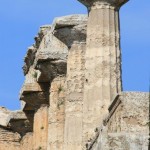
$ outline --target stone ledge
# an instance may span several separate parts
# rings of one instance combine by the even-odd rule
[[[87,24],[87,15],[69,15],[71,16],[66,16],[58,18],[55,19],[53,24],[52,31],[55,36],[66,45],[67,45],[69,49],[73,43],[79,43],[84,42],[84,44],[86,40]]]
[[[31,126],[24,112],[20,110],[14,111],[7,110],[6,108],[2,107],[0,107],[0,124],[1,128],[6,128],[4,129],[10,130],[14,132],[16,132],[18,133],[22,136],[28,132],[31,132],[32,131]]]
[[[107,118],[103,121],[104,125],[106,126],[110,119],[113,114],[119,105],[120,105],[121,101],[119,97],[121,96],[119,95],[117,95],[110,105],[108,109],[109,110],[109,114]]]
[[[107,118],[104,121],[104,125],[108,125],[106,124],[108,123],[110,119],[113,115],[115,111],[121,103],[124,107],[127,107],[125,108],[126,110],[129,104],[130,106],[130,102],[133,105],[137,105],[138,108],[138,105],[143,104],[143,107],[145,107],[147,105],[148,101],[149,93],[147,92],[148,93],[144,92],[123,92],[119,94],[115,97],[115,98],[110,105],[108,109],[109,110],[109,114]],[[138,100],[139,102],[139,104],[137,102]],[[147,102],[146,100],[147,98]],[[143,100],[143,103],[142,102]]]

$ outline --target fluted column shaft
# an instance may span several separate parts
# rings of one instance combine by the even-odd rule
[[[87,141],[94,136],[94,129],[100,126],[108,113],[108,108],[111,102],[115,97],[122,89],[121,76],[121,65],[120,57],[121,59],[120,47],[120,43],[119,20],[119,9],[114,6],[108,3],[104,3],[100,1],[93,3],[89,10],[89,16],[87,30],[87,44],[85,58],[85,79],[84,92],[83,115],[84,116],[83,123],[83,137],[85,143]]]

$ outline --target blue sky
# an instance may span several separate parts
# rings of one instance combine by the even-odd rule
[[[0,5],[0,59],[1,63],[0,76],[0,106],[5,106],[12,110],[20,108],[19,97],[19,92],[24,80],[22,69],[23,61],[27,48],[34,43],[34,37],[37,33],[40,26],[46,24],[51,24],[52,20],[56,17],[61,16],[72,14],[79,14],[86,13],[86,8],[82,5],[76,0],[14,0],[0,0],[1,4]],[[141,0],[130,0],[130,2],[121,8],[120,14],[121,24],[121,43],[122,53],[123,81],[123,85],[124,91],[148,91],[150,72],[150,0],[145,0],[142,3]]]

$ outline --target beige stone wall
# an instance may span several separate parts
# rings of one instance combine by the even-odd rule
[[[99,141],[97,142],[96,142],[94,147],[89,150],[148,150],[148,144],[149,144],[148,140],[149,136],[148,135],[139,133],[140,134],[126,133],[108,133],[107,135],[103,136],[97,140]]]
[[[66,89],[64,84],[65,82],[65,77],[57,77],[52,81],[50,89],[50,105],[48,115],[48,142],[47,149],[50,150],[65,150],[63,149],[64,139],[64,130],[65,112],[65,93]]]
[[[91,149],[92,150],[104,150],[102,149],[109,150],[111,149],[116,150],[148,150],[149,138],[149,93],[135,92],[123,92],[115,101],[115,103],[112,103],[111,108],[110,115],[108,118],[108,122],[107,126],[103,126],[99,131],[99,135],[97,139],[95,141]],[[92,145],[92,143],[89,144]]]
[[[108,132],[125,132],[140,133],[145,134],[149,133],[149,123],[148,125],[149,119],[149,95],[148,93],[136,92],[124,92],[120,95],[119,99],[121,100],[121,104],[119,105],[110,119],[108,125]]]
[[[13,133],[15,132],[9,131],[9,130],[2,127],[0,127],[0,150],[20,150],[20,143],[19,143],[21,139],[20,135],[17,133]]]
[[[65,119],[65,139],[64,143],[65,145],[64,149],[67,150],[80,150],[82,149],[82,145],[83,117],[83,98],[84,78],[84,69],[85,59],[84,59],[86,47],[85,43],[81,43],[79,44],[73,44],[68,54],[67,69],[66,88],[67,89],[66,94],[66,100]]]
[[[19,150],[33,150],[33,133],[28,133],[22,138],[21,143],[21,149]]]
[[[33,149],[35,150],[39,150],[41,149],[46,150],[47,148],[48,132],[48,106],[44,105],[42,105],[37,111],[34,116],[34,122],[33,137]]]

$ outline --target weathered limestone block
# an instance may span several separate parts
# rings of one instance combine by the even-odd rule
[[[1,106],[0,111],[0,150],[20,150],[21,148],[20,142],[22,137],[27,133],[32,131],[32,129],[30,123],[25,114],[21,111],[10,111],[5,108],[2,108]]]
[[[10,117],[9,125],[7,127],[13,131],[13,132],[17,132],[18,133],[23,137],[26,133],[31,132],[32,132],[32,125],[26,116],[25,113],[24,113],[21,111],[16,111],[18,112],[14,112],[12,116],[13,117]]]
[[[83,118],[82,114],[83,110],[82,111],[83,103],[83,99],[84,77],[84,67],[85,59],[84,59],[86,44],[85,45],[86,37],[86,32],[87,16],[85,15],[70,15],[72,16],[67,16],[55,19],[53,27],[52,27],[54,31],[53,32],[55,36],[68,46],[69,49],[68,54],[67,64],[66,85],[66,92],[65,119],[64,144],[64,148],[65,150],[69,149],[74,150],[78,149],[78,150],[82,149],[82,126]]]
[[[62,17],[59,17],[54,20],[52,27],[53,31],[55,29],[60,29],[66,27],[67,28],[77,26],[84,23],[86,24],[87,22],[87,15],[77,14],[73,14],[75,15],[70,15]]]
[[[34,133],[30,132],[26,134],[22,139],[20,143],[21,145],[20,144],[21,149],[19,150],[33,150],[33,134]]]
[[[24,64],[23,68],[24,74],[25,75],[28,73],[29,69],[33,64],[34,63],[35,55],[37,51],[37,50],[34,46],[30,46],[32,47],[29,47],[26,55],[24,59],[25,64]]]
[[[1,126],[0,127],[0,150],[20,150],[20,145],[19,141],[21,140],[21,136],[19,134],[7,129],[8,128],[5,128]]]
[[[110,114],[113,116],[110,116],[108,124],[108,132],[126,132],[139,133],[144,134],[149,133],[149,93],[135,92],[123,92],[118,98],[118,102],[120,99],[120,103],[119,106],[118,106],[113,114]],[[113,107],[115,106],[112,106],[111,110],[113,110]]]
[[[33,132],[34,116],[35,110],[36,109],[32,106],[34,105],[31,105],[23,101],[21,101],[21,109],[25,114],[28,120],[30,125],[30,129],[32,129],[29,131]]]
[[[57,75],[62,75],[66,74],[66,61],[68,50],[67,46],[54,36],[52,30],[51,30],[44,36],[37,53],[36,54],[35,68],[40,71],[38,74],[38,82],[49,82],[53,80]]]
[[[65,77],[57,77],[52,81],[50,91],[50,105],[49,109],[48,126],[48,149],[53,150],[64,150],[63,146],[64,144],[64,133],[65,115],[65,101],[66,97],[65,92],[66,92],[65,83]]]
[[[0,141],[3,142],[1,141],[14,142],[19,142],[21,138],[21,136],[19,134],[12,131],[4,127],[0,126]]]
[[[0,126],[12,131],[12,132],[16,132],[22,136],[26,134],[27,132],[31,132],[32,130],[31,125],[24,112],[22,111],[10,111],[3,107],[0,107]]]
[[[87,20],[87,15],[69,15],[71,16],[66,16],[57,18],[55,19],[52,26],[53,34],[61,41],[70,49],[72,45],[72,44],[76,44],[85,43],[86,36]]]
[[[34,122],[33,137],[33,149],[36,150],[45,150],[47,149],[48,135],[48,105],[41,105],[41,106],[35,113],[34,118]]]
[[[149,138],[148,134],[136,133],[135,134],[131,133],[108,133],[108,135],[106,135],[98,139],[98,143],[97,141],[94,146],[92,146],[94,147],[88,150],[148,150],[148,143],[149,145],[148,138]]]
[[[49,95],[49,83],[38,83],[37,81],[37,77],[38,71],[33,68],[33,66],[31,66],[29,71],[25,78],[25,81],[20,93],[20,100],[23,100],[24,101],[31,106],[33,107],[31,107],[32,109],[30,110],[33,110],[39,107],[40,107],[41,104],[48,104],[49,102],[48,103]]]
[[[41,26],[37,36],[35,38],[35,44],[34,44],[37,49],[38,49],[42,41],[44,36],[50,31],[51,27],[50,25],[44,25],[42,26]]]
[[[46,34],[50,31],[51,27],[52,26],[47,25],[45,26],[40,27],[40,30],[38,34],[35,38],[35,45],[34,43],[32,47],[30,47],[25,58],[25,64],[23,68],[24,69],[25,79],[23,86],[20,92],[20,100],[25,101],[23,102],[22,103],[22,109],[25,113],[30,123],[32,131],[33,131],[33,128],[35,111],[41,107],[41,105],[45,104],[48,105],[49,103],[49,89],[50,83],[38,83],[37,81],[38,77],[38,73],[39,71],[35,69],[36,58],[36,54]]]
[[[104,150],[102,149],[108,150],[112,149],[113,150],[119,150],[117,149],[124,150],[147,150],[148,148],[149,140],[149,93],[135,92],[122,92],[121,95],[117,96],[110,106],[109,109],[110,112],[108,117],[104,123],[105,123],[103,127],[99,129],[98,133],[99,132],[98,136],[93,143],[88,144],[92,147],[88,149],[90,150]]]
[[[25,64],[24,64],[23,68],[24,74],[25,75],[27,74],[30,68],[33,64],[34,63],[35,55],[37,51],[37,49],[38,49],[43,38],[47,33],[49,29],[50,31],[50,26],[43,26],[39,28],[41,29],[40,30],[38,34],[35,38],[35,44],[32,45],[34,46],[29,47],[26,55],[24,59]]]
[[[4,107],[0,107],[0,125],[3,126],[7,127],[9,123],[10,119],[11,112]]]
[[[85,45],[84,43],[82,44],[73,44],[68,54],[67,69],[66,88],[67,88],[66,93],[66,107],[65,112],[66,116],[65,121],[65,142],[64,140],[65,148],[66,150],[69,149],[74,150],[78,149],[78,150],[82,149],[82,135],[83,115],[83,97],[84,77],[84,61]]]

